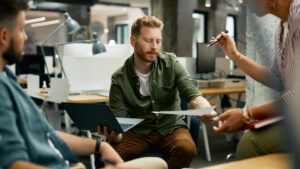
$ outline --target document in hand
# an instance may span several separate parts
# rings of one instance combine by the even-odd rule
[[[275,117],[271,117],[256,121],[244,126],[244,130],[248,129],[253,130],[261,128],[275,123],[282,120],[284,118],[281,116],[273,116]]]
[[[217,106],[210,106],[212,107],[207,107],[199,109],[186,110],[176,111],[154,111],[151,113],[158,114],[165,114],[182,115],[188,115],[201,116],[206,114],[210,114],[215,108]]]

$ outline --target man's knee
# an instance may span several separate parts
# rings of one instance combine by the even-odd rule
[[[194,158],[193,157],[197,155],[197,150],[196,146],[194,142],[190,140],[183,139],[176,142],[178,143],[175,144],[174,151],[177,153],[179,153],[185,156],[186,157]]]

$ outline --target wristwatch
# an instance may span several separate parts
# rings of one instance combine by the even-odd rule
[[[249,116],[247,111],[247,107],[244,107],[243,110],[243,119],[242,119],[244,123],[245,124],[249,124],[257,120],[255,120],[255,119]]]
[[[96,140],[95,153],[100,153],[100,147],[102,139],[98,138]]]

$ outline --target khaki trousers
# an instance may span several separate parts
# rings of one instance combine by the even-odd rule
[[[121,141],[113,146],[120,155],[125,161],[131,160],[137,158],[141,154],[151,149],[158,149],[162,152],[168,154],[170,156],[167,162],[169,169],[180,169],[185,167],[189,167],[190,164],[195,156],[197,152],[195,144],[190,134],[188,129],[183,128],[179,128],[174,130],[170,135],[163,136],[157,132],[153,132],[149,134],[149,135],[145,137],[130,131],[123,133],[123,137]]]
[[[239,142],[236,153],[236,159],[239,160],[247,158],[259,156],[274,153],[282,153],[287,152],[286,144],[287,146],[286,140],[284,140],[284,134],[282,130],[282,126],[279,122],[278,124],[273,125],[257,130],[251,130],[249,131],[244,134]]]

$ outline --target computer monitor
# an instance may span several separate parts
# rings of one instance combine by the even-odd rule
[[[42,55],[34,54],[27,54],[23,55],[23,58],[21,62],[16,64],[16,75],[25,74],[36,74],[41,75],[39,74],[44,74],[44,60]]]
[[[56,66],[55,57],[55,50],[53,46],[43,46],[44,52],[45,52],[45,56],[51,56],[53,57],[53,61],[52,65],[53,63],[52,67],[55,67]],[[37,53],[38,55],[42,55],[41,46],[37,46]],[[48,66],[50,66],[49,64]]]
[[[196,73],[207,73],[214,72],[215,70],[215,47],[205,47],[209,44],[205,43],[196,43],[197,50],[196,63]]]

